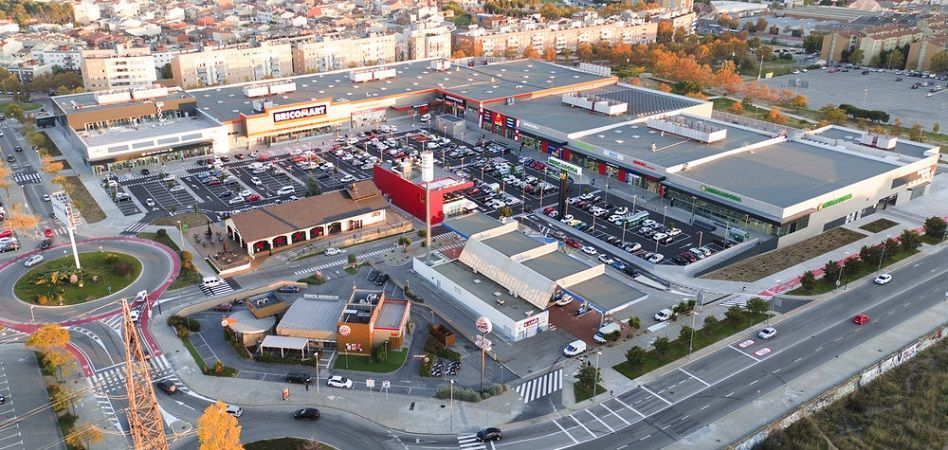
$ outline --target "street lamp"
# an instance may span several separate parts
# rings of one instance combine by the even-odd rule
[[[891,234],[887,234],[885,239],[883,243],[882,254],[881,252],[879,263],[877,269],[877,276],[880,271],[881,271],[881,267],[884,260],[885,252],[888,241],[891,239]]]
[[[31,321],[33,323],[35,323],[35,319],[34,312],[35,305],[30,305]]]
[[[699,237],[698,246],[700,248],[702,243],[703,237],[703,231],[698,230]]]
[[[453,431],[453,386],[456,380],[452,379],[450,381],[450,394],[449,407],[450,411],[449,426],[449,431]]]
[[[694,223],[695,211],[696,200],[696,196],[691,196],[692,200],[691,219],[690,223],[692,224]]]
[[[845,265],[845,262],[848,257],[850,253],[851,252],[845,252],[845,256],[842,260],[844,263],[843,265],[840,265],[837,279],[835,283],[837,289],[840,285],[841,276],[844,269]]]
[[[596,386],[598,382],[599,378],[599,361],[601,354],[602,356],[602,351],[597,351],[596,357],[596,361],[595,376],[593,381],[592,392],[594,397],[596,394]]]

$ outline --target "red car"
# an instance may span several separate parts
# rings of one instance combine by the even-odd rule
[[[222,181],[218,179],[212,179],[206,184],[209,185],[221,185],[222,183]]]
[[[543,209],[543,213],[547,215],[548,215],[553,211],[555,211],[555,208],[553,207],[547,207]]]
[[[54,234],[53,230],[46,228],[44,231],[44,237],[47,238],[51,238],[55,235]]]
[[[575,240],[571,238],[568,238],[563,242],[567,245],[575,249],[579,249],[582,245],[580,242]]]
[[[233,305],[229,303],[223,303],[215,306],[214,309],[215,311],[224,312],[229,312],[233,310]]]
[[[0,231],[0,238],[5,238],[14,236],[13,235],[13,231],[9,229],[4,230]]]
[[[256,194],[252,194],[246,197],[245,196],[245,201],[250,202],[255,202],[261,200],[261,199],[260,195]]]
[[[858,325],[863,325],[869,323],[870,321],[871,320],[869,316],[863,313],[862,313],[855,315],[852,320],[852,322]]]
[[[269,156],[265,154],[261,154],[255,159],[259,162],[263,162],[271,160]]]

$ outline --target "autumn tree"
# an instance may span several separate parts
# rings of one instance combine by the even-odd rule
[[[948,49],[935,54],[931,57],[929,70],[935,73],[940,73],[948,71]]]
[[[523,49],[522,53],[522,57],[528,59],[535,59],[540,57],[539,52],[532,45],[528,45]]]
[[[740,102],[733,102],[728,108],[729,112],[733,114],[740,114],[744,109],[743,104]]]
[[[21,204],[14,204],[8,208],[6,218],[3,222],[3,229],[14,232],[23,231],[36,228],[40,222],[39,218],[31,213]]]
[[[837,107],[829,107],[823,109],[823,113],[826,120],[836,124],[838,124],[846,119],[847,115],[845,111]]]
[[[198,437],[200,450],[240,450],[244,448],[240,442],[241,427],[238,423],[237,419],[226,412],[226,405],[220,401],[208,406],[198,421]]]
[[[583,42],[577,45],[576,57],[580,60],[586,62],[590,62],[592,59],[592,47],[589,43]]]
[[[66,443],[75,448],[89,448],[91,444],[99,443],[104,437],[102,430],[90,423],[83,424],[65,438]]]
[[[920,124],[914,123],[909,131],[909,137],[911,140],[921,142],[924,136],[924,132]]]
[[[656,41],[660,43],[667,43],[672,41],[674,31],[671,21],[663,20],[658,23],[656,34]]]
[[[0,188],[3,188],[8,198],[9,196],[9,188],[10,184],[11,170],[5,165],[0,165]]]
[[[556,50],[553,46],[547,46],[544,50],[542,57],[545,60],[550,62],[554,62],[556,58],[557,55]]]
[[[788,117],[782,114],[779,108],[773,106],[768,113],[766,120],[778,124],[784,124],[788,121]]]
[[[46,155],[42,155],[41,160],[42,168],[43,172],[47,174],[54,183],[62,185],[64,180],[61,172],[64,168],[64,163],[60,161],[55,161],[52,156]]]
[[[789,105],[793,107],[797,110],[804,108],[806,108],[808,104],[808,100],[806,96],[801,94],[799,94],[794,96],[794,97],[790,99]]]
[[[74,361],[66,349],[70,341],[70,336],[68,330],[55,323],[48,323],[43,325],[31,334],[26,341],[27,346],[35,349],[41,353],[46,364],[53,368],[58,370],[60,377],[70,370]]]
[[[862,49],[857,49],[853,51],[848,55],[847,61],[853,64],[857,64],[858,65],[863,63],[864,57],[864,53]]]

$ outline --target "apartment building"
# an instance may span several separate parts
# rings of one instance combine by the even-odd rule
[[[67,45],[51,43],[35,45],[31,50],[31,54],[34,60],[40,65],[57,66],[66,70],[72,70],[79,71],[82,65],[82,48],[77,45]]]
[[[157,77],[153,56],[148,48],[126,48],[120,44],[113,49],[84,50],[81,55],[82,59],[81,66],[84,86],[87,91],[121,89],[151,86],[156,81]]]
[[[824,37],[821,52],[821,58],[829,62],[839,62],[843,60],[843,53],[849,54],[857,50],[862,50],[862,59],[858,61],[848,61],[854,64],[867,66],[872,59],[884,51],[890,51],[910,44],[914,41],[923,37],[922,31],[916,27],[906,27],[895,25],[888,25],[868,28],[856,31],[838,31],[828,34]]]
[[[451,54],[451,27],[443,26],[422,26],[406,28],[398,37],[398,46],[399,60],[409,60],[433,58],[448,58]]]
[[[293,58],[291,44],[271,44],[263,41],[260,46],[254,47],[246,45],[234,47],[214,49],[207,49],[197,52],[180,54],[173,57],[171,63],[173,78],[177,85],[187,88],[254,81],[288,76],[293,74]]]
[[[575,52],[580,44],[601,42],[636,44],[653,42],[656,38],[657,22],[647,22],[639,18],[620,19],[616,18],[605,19],[599,18],[593,14],[576,18],[537,23],[531,20],[526,20],[492,29],[477,27],[455,34],[455,48],[470,48],[481,49],[485,56],[501,56],[511,51],[519,56],[526,47],[531,46],[540,54],[548,47],[552,47],[559,53],[565,50]]]
[[[293,71],[298,74],[321,72],[372,65],[396,62],[397,35],[393,34],[375,34],[367,36],[324,35],[320,37],[318,41],[300,42],[294,44],[292,51]]]
[[[931,62],[934,55],[948,52],[948,35],[943,34],[938,36],[927,37],[914,42],[910,45],[909,52],[906,59],[906,69],[912,70],[925,71],[931,70]]]

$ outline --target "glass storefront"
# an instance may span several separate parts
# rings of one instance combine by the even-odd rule
[[[714,222],[721,225],[767,235],[782,235],[805,228],[807,218],[795,221],[791,232],[789,226],[787,231],[782,230],[779,225],[752,216],[742,211],[712,202],[687,192],[680,191],[672,188],[666,188],[665,192],[673,207],[677,207],[690,212],[693,204],[695,217],[709,219]]]
[[[269,135],[262,138],[262,142],[269,145],[276,143],[293,141],[313,136],[318,136],[332,133],[334,129],[332,126],[322,126],[304,130],[300,130],[288,132]]]
[[[166,163],[173,161],[179,161],[187,158],[205,156],[213,153],[212,145],[209,143],[201,143],[168,149],[149,152],[145,156],[133,157],[131,154],[127,159],[95,162],[91,166],[93,173],[98,174],[110,172],[131,171],[135,168],[158,165],[162,166]]]

